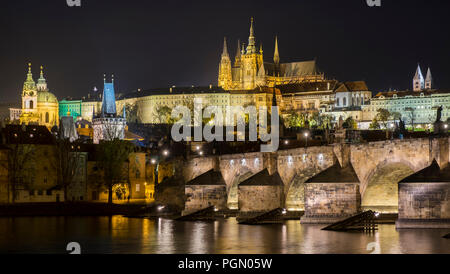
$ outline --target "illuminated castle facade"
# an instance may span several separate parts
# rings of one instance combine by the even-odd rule
[[[36,83],[33,78],[32,71],[30,62],[27,77],[23,85],[22,98],[22,109],[10,109],[11,115],[11,120],[19,120],[21,124],[30,124],[43,125],[49,128],[59,124],[58,101],[55,95],[49,91],[46,80],[44,77],[43,68],[41,65],[40,77]]]
[[[278,47],[278,39],[275,37],[275,49],[273,58],[273,62],[264,62],[262,44],[257,49],[254,28],[254,22],[252,17],[251,21],[250,32],[247,48],[243,43],[242,50],[239,41],[234,63],[233,64],[228,52],[226,38],[224,41],[224,45],[219,66],[218,86],[226,90],[253,90],[259,87],[273,87],[280,85],[292,84],[306,82],[318,82],[325,81],[324,75],[318,72],[315,60],[302,62],[280,63],[280,57]]]

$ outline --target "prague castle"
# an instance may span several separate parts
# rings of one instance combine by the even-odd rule
[[[315,60],[302,62],[280,63],[280,57],[278,47],[278,39],[275,37],[275,49],[272,63],[264,61],[262,45],[257,50],[254,28],[254,22],[252,17],[251,21],[250,32],[247,48],[243,43],[241,51],[241,46],[239,41],[235,60],[233,65],[228,52],[226,39],[224,39],[224,45],[219,68],[218,85],[226,90],[252,90],[258,87],[273,87],[280,85],[314,81],[324,81],[324,75],[319,73],[317,69]]]
[[[204,87],[178,87],[174,86],[167,88],[140,90],[124,94],[106,93],[115,98],[116,109],[123,112],[123,117],[130,123],[157,124],[168,123],[171,110],[180,105],[192,106],[195,98],[202,98],[203,107],[216,106],[223,108],[230,106],[246,106],[253,105],[257,108],[262,106],[269,107],[276,101],[283,117],[300,113],[306,117],[321,115],[332,117],[331,121],[352,117],[360,128],[368,128],[381,108],[402,114],[407,123],[429,124],[433,122],[434,108],[439,105],[444,105],[443,119],[450,117],[450,102],[447,91],[432,89],[433,81],[430,68],[424,78],[419,66],[413,78],[413,88],[411,92],[395,92],[379,93],[372,99],[372,93],[364,81],[343,82],[328,79],[318,69],[315,60],[301,62],[281,63],[277,38],[275,38],[275,47],[272,63],[264,60],[262,46],[256,46],[254,20],[251,18],[250,31],[247,45],[238,43],[237,51],[233,61],[230,56],[226,39],[224,39],[223,52],[219,57],[218,86],[211,85]],[[10,109],[11,120],[27,124],[40,124],[50,128],[58,124],[59,117],[71,116],[76,120],[83,120],[82,127],[93,128],[92,120],[103,117],[105,94],[95,89],[93,93],[81,98],[67,98],[59,102],[48,89],[42,66],[40,77],[36,83],[33,79],[30,63],[22,94],[22,109]],[[105,87],[113,84],[105,83]]]

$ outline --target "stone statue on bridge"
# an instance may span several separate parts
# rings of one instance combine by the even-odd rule
[[[439,134],[447,132],[444,129],[444,124],[441,120],[442,116],[442,112],[443,108],[441,105],[437,110],[437,112],[436,121],[435,121],[433,126],[434,126],[433,130],[435,134]]]
[[[437,113],[436,122],[441,122],[442,114],[443,107],[441,106],[437,109]]]

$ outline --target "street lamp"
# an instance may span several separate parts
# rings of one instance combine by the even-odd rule
[[[154,166],[154,178],[155,176],[154,182],[155,188],[158,183],[158,177],[159,161],[159,156],[157,156],[153,158],[152,157],[151,162]]]
[[[304,133],[305,139],[305,149],[307,146],[307,144],[309,133],[307,132]]]

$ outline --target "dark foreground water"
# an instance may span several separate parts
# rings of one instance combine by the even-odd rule
[[[254,254],[279,253],[283,254],[350,253],[366,254],[373,252],[367,250],[368,244],[379,247],[381,253],[397,254],[402,253],[412,254],[419,253],[443,253],[450,254],[450,240],[442,238],[450,230],[396,230],[394,225],[381,225],[378,232],[374,234],[321,231],[322,226],[308,225],[300,225],[299,221],[289,221],[282,225],[272,225],[254,226],[238,225],[234,218],[213,222],[180,222],[163,219],[133,219],[118,216],[114,217],[36,217],[0,218],[0,253],[68,253],[65,248],[69,242],[78,242],[81,246],[81,253],[142,253],[146,254],[199,253],[230,254],[249,253]]]

